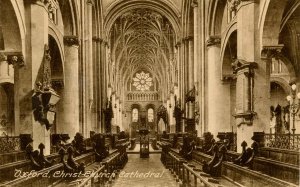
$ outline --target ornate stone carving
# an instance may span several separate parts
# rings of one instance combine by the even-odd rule
[[[207,47],[215,45],[220,45],[221,44],[221,40],[220,36],[209,36],[206,41],[206,43]]]
[[[92,38],[93,41],[99,43],[97,42],[102,43],[103,41],[103,39],[95,36]]]
[[[262,47],[261,56],[262,59],[272,58],[275,57],[280,54],[282,49],[284,46],[283,44],[279,44],[279,45],[268,46],[264,46]]]
[[[198,1],[196,0],[192,0],[191,5],[191,7],[196,8],[194,7],[198,7]]]
[[[232,62],[232,66],[234,73],[237,73],[239,70],[247,68],[252,69],[258,68],[256,67],[258,66],[256,62],[249,62],[242,60],[237,59],[233,64]]]
[[[186,94],[185,96],[185,100],[186,104],[188,102],[195,102],[196,89],[194,86],[193,89],[189,90]]]
[[[182,42],[186,42],[191,41],[193,40],[193,36],[185,36],[187,37],[182,38]]]
[[[64,36],[64,44],[69,46],[76,45],[74,46],[79,46],[79,40],[77,36]]]
[[[227,0],[228,5],[231,11],[237,11],[237,8],[241,1],[242,0]]]
[[[7,56],[7,60],[8,64],[12,64],[15,68],[17,66],[19,67],[23,67],[25,65],[24,60],[24,58],[22,54],[8,54]]]
[[[223,75],[222,80],[224,82],[231,82],[236,80],[236,76],[232,74],[227,74],[229,75]]]
[[[88,0],[85,2],[89,5],[90,5],[94,6],[95,2],[94,4],[94,0]]]

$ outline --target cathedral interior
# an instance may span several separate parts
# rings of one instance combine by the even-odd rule
[[[255,187],[270,186],[274,187],[299,186],[300,164],[300,0],[0,0],[0,186],[118,186],[125,187],[162,186]]]

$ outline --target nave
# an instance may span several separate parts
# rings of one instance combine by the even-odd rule
[[[165,180],[175,185],[188,186],[193,185],[220,186],[299,186],[300,163],[300,0],[0,0],[0,186],[106,186],[126,183],[124,171],[133,171],[148,158],[150,167],[165,168],[167,174]],[[153,184],[163,185],[160,179],[155,179]],[[135,181],[138,185],[149,180]]]

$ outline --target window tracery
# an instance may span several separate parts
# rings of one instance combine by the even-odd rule
[[[144,91],[149,91],[151,86],[153,85],[152,79],[149,74],[150,73],[146,73],[143,71],[140,73],[136,73],[136,75],[133,79],[133,86],[137,89],[135,90]]]

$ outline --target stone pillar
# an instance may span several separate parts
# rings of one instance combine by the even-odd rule
[[[255,114],[253,110],[253,85],[254,70],[257,66],[257,64],[253,62],[252,63],[240,60],[236,60],[234,64],[234,71],[236,74],[237,79],[236,88],[236,105],[234,117],[236,118],[237,132],[237,142],[238,152],[242,151],[241,150],[241,142],[246,141],[250,146],[252,141],[251,138],[253,134],[253,118]]]
[[[100,58],[100,64],[99,69],[100,75],[97,76],[100,76],[100,81],[99,94],[101,91],[101,106],[98,106],[102,108],[100,108],[101,118],[100,117],[101,123],[100,122],[101,127],[101,132],[105,132],[105,118],[102,111],[106,108],[106,105],[108,101],[108,97],[110,97],[111,96],[107,94],[107,89],[108,89],[106,81],[106,71],[105,54],[105,45],[102,39],[99,38],[100,50],[99,56]]]
[[[56,126],[57,130],[57,133],[64,133],[69,134],[71,140],[80,129],[79,118],[79,76],[78,78],[79,72],[79,59],[78,52],[79,42],[77,36],[64,36],[65,51],[64,80],[65,85],[64,88],[61,102],[63,107],[63,113],[58,115],[60,115],[62,120],[58,122]]]
[[[94,63],[93,58],[93,54],[92,27],[92,20],[93,20],[92,16],[93,2],[89,0],[87,0],[86,3],[87,4],[86,9],[86,25],[85,29],[86,29],[85,37],[84,37],[87,41],[86,47],[87,53],[86,60],[87,66],[86,89],[88,90],[87,99],[87,103],[88,105],[86,109],[87,109],[87,121],[85,133],[85,137],[89,137],[90,135],[90,131],[94,130],[93,127],[95,126],[94,122],[95,122],[96,115],[93,109],[94,109],[94,102],[95,104],[94,97],[94,88],[95,84],[93,76],[93,72],[94,68],[93,63]]]
[[[2,52],[4,53],[0,53],[0,83],[9,83],[13,84],[13,89],[6,90],[8,95],[7,96],[8,101],[7,102],[8,107],[6,108],[2,108],[2,109],[7,111],[6,113],[6,117],[8,121],[11,125],[6,128],[11,128],[11,131],[7,131],[7,134],[11,136],[12,135],[19,135],[19,117],[20,119],[19,112],[19,106],[18,102],[13,102],[19,100],[18,91],[18,71],[20,67],[24,66],[24,62],[23,55],[19,52]]]
[[[48,14],[47,9],[45,6],[44,1],[31,1],[26,4],[25,15],[31,22],[26,25],[27,36],[26,45],[26,55],[26,67],[19,69],[18,75],[18,99],[16,103],[20,108],[20,121],[18,131],[23,134],[31,134],[33,139],[33,149],[38,149],[38,145],[42,142],[45,146],[44,152],[47,156],[50,152],[50,131],[46,131],[45,125],[39,124],[41,122],[35,121],[32,110],[32,91],[35,87],[36,83],[42,80],[43,75],[39,74],[39,69],[43,66],[44,58],[44,53],[45,45],[48,44]]]
[[[115,126],[119,126],[120,128],[120,123],[119,125],[120,121],[119,116],[120,118],[119,113],[119,106],[120,108],[119,104],[119,100],[120,102],[119,97],[116,97],[115,102],[115,106],[113,107],[117,107],[115,109]]]
[[[112,104],[113,114],[113,118],[111,120],[111,129],[112,133],[115,133],[113,134],[117,133],[116,128],[117,130],[117,120],[116,122],[117,118],[117,115],[116,108],[117,110],[116,105],[116,97],[115,93],[112,93]]]
[[[194,43],[193,38],[194,37],[190,36],[187,38],[188,46],[188,90],[189,90],[193,89],[194,85]]]
[[[19,90],[20,86],[19,73],[20,68],[24,66],[24,58],[22,54],[20,53],[14,53],[16,54],[7,55],[7,60],[8,63],[13,65],[14,69],[14,110],[14,129],[12,130],[14,135],[18,136],[20,133],[20,108],[19,99],[20,101]]]
[[[119,105],[119,112],[118,110],[119,118],[119,123],[120,131],[124,131],[123,119],[122,110],[122,103],[120,100]]]
[[[230,110],[230,85],[226,84],[223,84],[221,76],[220,48],[220,44],[221,40],[218,36],[210,36],[207,41],[208,55],[207,70],[208,68],[207,74],[208,78],[207,79],[207,101],[208,103],[207,108],[207,112],[208,120],[207,118],[208,131],[212,133],[216,140],[216,135],[220,132],[231,131],[230,116],[231,115]]]
[[[169,104],[168,106],[170,111],[169,114],[170,118],[169,116],[170,122],[169,120],[170,128],[170,133],[175,133],[176,131],[176,122],[173,114],[174,112],[175,104],[174,93],[170,93],[170,97]],[[171,109],[170,107],[171,105]]]
[[[270,67],[272,60],[272,58],[276,58],[276,56],[280,54],[283,47],[283,46],[284,45],[280,44],[279,45],[267,46],[263,46],[262,49],[260,56],[261,57],[258,61],[258,67],[259,68],[255,69],[254,80],[253,96],[255,100],[253,104],[254,110],[256,112],[256,116],[254,119],[254,132],[269,132],[270,126],[270,108],[271,104],[270,99]]]
[[[259,5],[251,0],[245,1],[241,1],[236,4],[237,16],[237,60],[235,63],[235,70],[237,75],[236,92],[236,114],[235,114],[237,129],[237,151],[240,152],[242,151],[241,145],[242,141],[246,141],[249,147],[252,143],[253,132],[260,132],[264,131],[266,126],[269,125],[270,113],[270,61],[261,59],[261,47],[259,42],[261,36],[256,33],[260,32],[257,27],[259,20]]]

